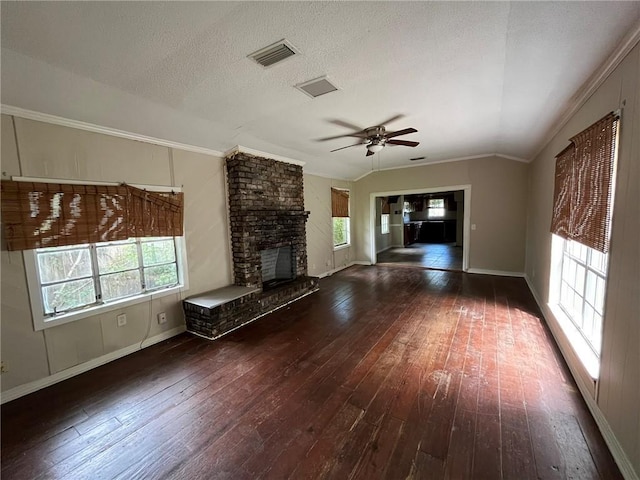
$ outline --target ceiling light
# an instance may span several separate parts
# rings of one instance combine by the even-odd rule
[[[371,152],[375,153],[379,152],[384,148],[384,144],[383,144],[379,142],[374,142],[368,145],[367,144],[367,149]]]

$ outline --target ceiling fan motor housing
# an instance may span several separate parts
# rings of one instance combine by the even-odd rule
[[[377,145],[384,147],[386,140],[385,134],[386,130],[384,126],[377,126],[371,127],[365,130],[366,133],[367,147]]]

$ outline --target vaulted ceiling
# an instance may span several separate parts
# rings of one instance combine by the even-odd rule
[[[305,161],[308,172],[352,180],[374,168],[387,168],[411,165],[410,158],[426,157],[423,163],[493,154],[529,161],[585,82],[640,21],[640,2],[576,2],[2,2],[2,104],[224,152],[235,145]],[[419,131],[401,138],[420,142],[419,147],[388,146],[381,152],[366,158],[364,145],[329,152],[358,140],[346,137],[320,143],[319,138],[350,133],[346,125],[365,128],[400,114],[405,116],[387,125],[389,131],[412,127]],[[256,63],[248,55],[285,37],[300,53],[266,69]],[[326,75],[339,89],[314,99],[304,95],[294,85]]]

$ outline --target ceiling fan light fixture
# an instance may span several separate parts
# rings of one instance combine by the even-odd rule
[[[384,147],[385,146],[381,143],[372,143],[368,145],[367,146],[368,151],[375,153],[380,152]]]

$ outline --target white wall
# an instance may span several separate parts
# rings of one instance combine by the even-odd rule
[[[358,234],[355,243],[357,260],[370,261],[370,193],[382,192],[416,191],[427,188],[444,188],[459,185],[471,185],[471,198],[464,200],[470,205],[471,223],[476,225],[476,230],[471,230],[469,268],[517,273],[524,273],[526,213],[527,164],[492,156],[484,158],[408,168],[374,172],[355,182],[356,209],[357,215],[355,229]]]
[[[550,225],[553,199],[555,157],[568,143],[568,139],[611,111],[622,108],[618,165],[607,290],[606,294],[601,368],[597,391],[591,403],[596,408],[596,416],[604,419],[610,429],[619,445],[633,466],[636,476],[640,474],[640,206],[640,46],[636,45],[617,68],[551,140],[529,167],[529,206],[527,224],[526,273],[532,289],[542,304],[551,328],[558,339],[566,359],[579,380],[586,374],[572,351],[552,314],[546,306],[549,299],[549,284],[551,249]]]
[[[3,361],[8,371],[2,375],[2,392],[26,384],[140,343],[143,339],[185,327],[180,298],[231,284],[231,267],[229,251],[223,163],[223,159],[80,130],[2,115],[2,170],[6,179],[16,175],[91,181],[119,181],[152,185],[183,186],[185,197],[185,231],[190,287],[187,291],[36,332],[33,328],[22,253],[2,251],[1,347]],[[123,327],[117,327],[116,315],[126,313],[128,323]],[[158,312],[167,312],[167,323],[160,325],[155,320]]]
[[[308,268],[309,276],[320,276],[350,264],[353,259],[353,247],[343,247],[334,251],[333,246],[331,200],[331,187],[350,190],[351,222],[351,238],[352,246],[355,237],[354,226],[354,215],[358,214],[354,210],[355,200],[352,182],[337,180],[308,174],[304,174],[304,199],[305,209],[311,212],[306,225]]]
[[[376,230],[375,234],[376,238],[376,252],[378,253],[387,249],[391,246],[391,234],[389,233],[383,234],[381,227],[382,201],[381,197],[376,197],[376,215],[375,226]]]
[[[397,203],[391,205],[390,223],[391,241],[392,246],[404,246],[404,221],[403,216],[404,196],[400,195]]]

